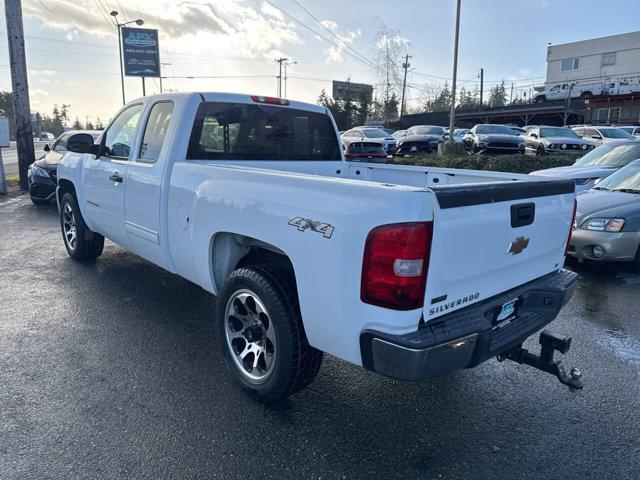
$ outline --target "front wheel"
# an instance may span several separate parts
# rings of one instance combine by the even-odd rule
[[[74,195],[70,193],[65,193],[60,203],[60,221],[63,239],[66,249],[70,257],[77,261],[88,261],[96,259],[103,252],[104,242],[104,237],[90,230],[85,223]]]
[[[309,345],[303,329],[294,282],[291,275],[284,269],[274,265],[249,268],[239,268],[230,274],[219,293],[216,304],[216,324],[220,348],[227,367],[241,387],[261,401],[270,402],[281,400],[311,383],[318,372],[322,361],[323,353]]]
[[[542,156],[545,155],[545,150],[543,145],[539,145],[537,148],[537,154],[538,156]]]

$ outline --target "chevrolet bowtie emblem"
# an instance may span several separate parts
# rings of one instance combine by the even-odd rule
[[[511,243],[507,252],[515,255],[520,253],[528,247],[529,242],[529,238],[521,237],[517,237],[515,241],[511,242]]]

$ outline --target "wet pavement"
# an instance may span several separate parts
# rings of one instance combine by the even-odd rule
[[[95,264],[81,265],[69,260],[62,244],[55,207],[35,208],[25,196],[0,199],[0,479],[45,478],[397,478],[638,479],[640,473],[640,275],[616,266],[573,266],[580,276],[577,292],[549,329],[574,339],[565,364],[582,368],[586,389],[574,394],[549,376],[514,363],[491,360],[474,369],[415,384],[385,378],[327,356],[316,382],[281,405],[266,407],[250,399],[233,384],[220,358],[212,323],[214,298],[198,287],[110,244]],[[533,338],[526,347],[536,348]]]

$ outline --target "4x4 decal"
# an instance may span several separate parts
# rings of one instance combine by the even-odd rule
[[[331,238],[335,227],[329,224],[308,219],[300,217],[295,217],[288,222],[288,224],[295,227],[300,231],[304,231],[308,229],[315,232],[322,234],[326,238]]]

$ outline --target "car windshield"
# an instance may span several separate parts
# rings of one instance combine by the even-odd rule
[[[445,134],[445,130],[441,127],[418,127],[411,129],[410,133],[412,134],[425,135],[439,135],[444,136]]]
[[[541,127],[540,130],[540,138],[553,137],[561,137],[576,138],[580,138],[575,132],[568,128],[550,127]]]
[[[636,143],[619,145],[615,143],[602,145],[596,148],[575,162],[574,166],[600,166],[623,167],[632,161],[640,158],[640,142]]]
[[[463,136],[470,130],[468,129],[459,129],[454,131],[454,136],[458,137]]]
[[[502,125],[481,125],[476,127],[476,134],[497,134],[512,135],[516,135],[509,127]]]
[[[623,190],[636,191],[640,192],[640,162],[633,162],[603,180],[598,184],[598,188],[610,190]]]
[[[363,129],[362,131],[365,137],[370,138],[383,138],[388,136],[388,135],[384,130],[376,128],[366,128],[368,129]]]
[[[627,132],[619,128],[610,128],[606,129],[601,129],[600,132],[604,137],[608,138],[627,139],[631,139],[634,137]]]
[[[397,130],[399,131],[395,131],[391,136],[395,138],[398,138],[402,136],[406,131],[407,130]]]
[[[67,150],[64,145],[64,141],[66,140],[68,136],[67,134],[64,134],[59,136],[53,144],[51,148],[52,151],[61,152],[66,152]]]
[[[635,127],[618,127],[622,130],[630,134],[632,134],[634,133]]]

